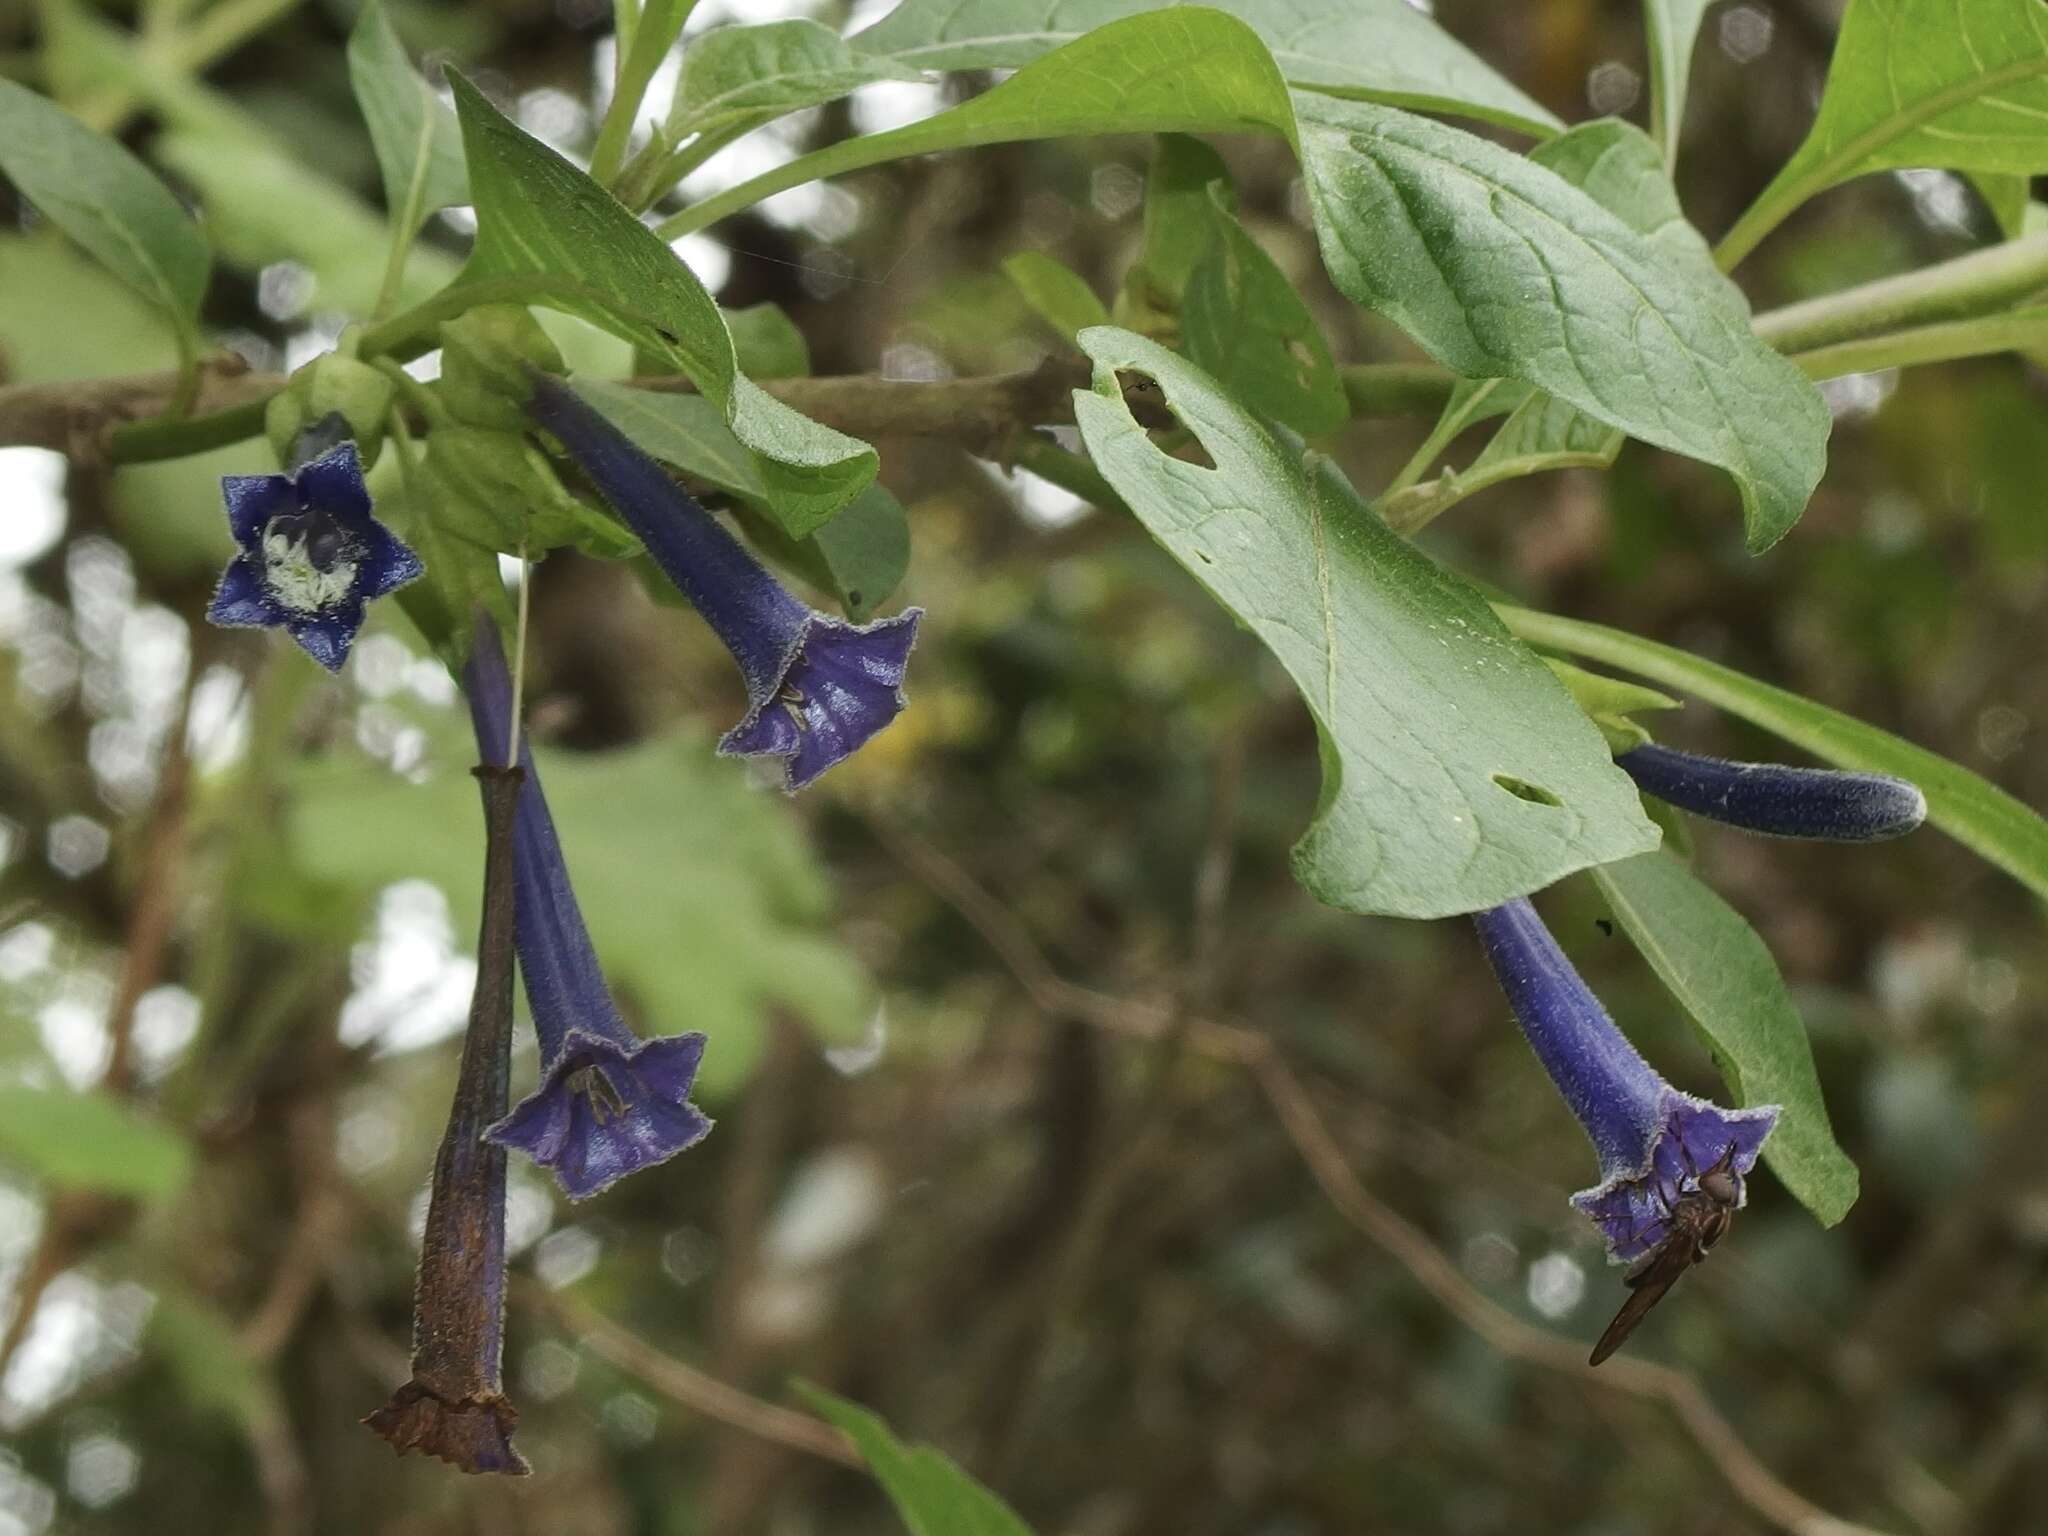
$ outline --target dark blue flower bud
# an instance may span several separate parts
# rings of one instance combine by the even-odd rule
[[[1727,1110],[1671,1087],[1634,1049],[1566,958],[1528,900],[1520,898],[1472,916],[1488,960],[1529,1043],[1594,1146],[1602,1182],[1571,1197],[1571,1203],[1598,1226],[1615,1261],[1631,1261],[1659,1245],[1679,1195],[1698,1186],[1700,1174],[1723,1167],[1735,1181],[1738,1206],[1746,1200],[1746,1180],[1780,1112],[1776,1105]]]
[[[654,460],[557,378],[535,373],[528,414],[555,438],[723,642],[740,668],[748,692],[748,713],[719,742],[723,754],[784,758],[786,789],[796,791],[848,756],[893,720],[905,705],[901,682],[923,610],[914,609],[861,627],[814,611],[798,600]]]
[[[596,1195],[630,1173],[664,1162],[704,1138],[713,1123],[687,1100],[707,1038],[698,1032],[642,1040],[625,1024],[609,993],[574,894],[538,775],[522,740],[521,763],[525,776],[514,823],[517,949],[520,969],[541,1050],[541,1081],[533,1093],[486,1131],[493,1143],[518,1149],[552,1171],[563,1192],[576,1201]],[[494,624],[480,617],[463,678],[480,750],[487,758],[504,756],[513,705],[511,682]]]
[[[206,617],[222,627],[282,627],[311,657],[329,670],[338,672],[363,621],[366,603],[417,578],[424,569],[416,554],[371,514],[371,503],[353,442],[344,441],[282,475],[222,477],[230,531],[241,550],[223,572]]]
[[[1921,791],[1907,780],[1876,774],[1731,761],[1646,743],[1614,758],[1644,792],[1683,810],[1756,833],[1789,838],[1851,842],[1877,841],[1900,836],[1920,826],[1928,810]]]

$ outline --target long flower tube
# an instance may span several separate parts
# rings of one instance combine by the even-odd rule
[[[1848,842],[1879,841],[1904,835],[1921,825],[1928,811],[1922,791],[1908,781],[1886,775],[1728,760],[1647,743],[1614,758],[1645,793],[1685,811],[1756,833],[1787,838]]]
[[[570,1199],[589,1199],[630,1173],[664,1162],[704,1138],[713,1123],[687,1100],[707,1039],[699,1032],[642,1040],[625,1024],[609,992],[573,891],[538,773],[522,739],[519,758],[525,777],[513,824],[516,946],[521,974],[542,1053],[540,1085],[486,1134],[500,1146],[516,1148],[549,1170]],[[480,615],[463,679],[479,748],[486,756],[504,756],[513,705],[511,680],[495,626]]]
[[[1728,1110],[1670,1086],[1632,1046],[1572,966],[1526,897],[1472,915],[1487,959],[1530,1046],[1593,1144],[1602,1180],[1571,1197],[1571,1203],[1598,1226],[1615,1261],[1633,1261],[1661,1244],[1677,1201],[1711,1171],[1724,1170],[1734,1183],[1738,1208],[1746,1199],[1746,1181],[1780,1113],[1777,1105]]]
[[[915,608],[861,627],[814,611],[795,597],[657,463],[557,377],[535,371],[526,408],[530,418],[554,437],[725,645],[742,672],[749,700],[746,715],[719,741],[722,754],[783,758],[786,789],[795,792],[844,759],[891,722],[906,704],[901,683],[923,611]]]

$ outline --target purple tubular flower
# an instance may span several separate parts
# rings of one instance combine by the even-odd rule
[[[531,1469],[510,1441],[519,1416],[502,1391],[505,1266],[506,1153],[486,1140],[485,1127],[505,1112],[512,1024],[513,824],[521,778],[517,769],[478,767],[487,827],[483,914],[478,939],[478,973],[450,1116],[436,1158],[415,1293],[412,1374],[385,1406],[362,1420],[402,1454],[415,1448],[468,1472],[523,1475]]]
[[[540,1084],[533,1093],[485,1133],[492,1142],[517,1149],[550,1170],[571,1200],[591,1198],[630,1173],[664,1162],[704,1138],[713,1123],[687,1100],[706,1041],[700,1032],[642,1040],[624,1023],[606,987],[574,894],[538,776],[523,742],[520,763],[526,777],[514,821],[517,950],[519,965],[542,1053]],[[480,617],[464,679],[480,750],[486,758],[503,758],[510,724],[511,683],[494,625]]]
[[[1847,842],[1869,842],[1898,837],[1920,826],[1928,810],[1921,791],[1909,781],[1879,774],[1737,762],[1646,743],[1614,759],[1645,792],[1683,810],[1756,833],[1780,837]]]
[[[223,477],[222,488],[231,532],[240,550],[223,573],[206,617],[222,627],[282,627],[319,665],[338,672],[363,621],[366,603],[422,575],[423,566],[415,553],[371,514],[371,504],[354,443],[343,441],[285,474]]]
[[[749,701],[747,713],[718,743],[721,754],[784,758],[786,789],[793,793],[848,756],[893,720],[906,704],[901,684],[923,610],[915,609],[861,627],[819,613],[799,601],[657,463],[556,377],[536,372],[527,413],[559,442],[729,650],[743,674]]]
[[[1571,1203],[1600,1228],[1614,1262],[1631,1261],[1659,1245],[1679,1195],[1698,1187],[1699,1175],[1721,1166],[1735,1179],[1738,1206],[1746,1200],[1746,1179],[1779,1115],[1777,1105],[1728,1110],[1670,1087],[1633,1048],[1568,961],[1526,897],[1472,915],[1485,952],[1526,1038],[1595,1147],[1602,1182],[1571,1197]]]

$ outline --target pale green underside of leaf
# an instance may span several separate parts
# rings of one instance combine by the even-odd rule
[[[1808,137],[1758,201],[1765,205],[1790,186],[1809,194],[1858,175],[1887,168],[1925,166],[1991,172],[2031,173],[2048,170],[2048,9],[2037,0],[1854,0],[1846,12],[1815,123]]]
[[[1929,821],[2048,900],[2048,821],[2013,797],[1951,761],[1823,705],[1674,648],[1602,626],[1503,605],[1495,607],[1510,629],[1527,642],[1595,660],[1652,680],[1679,693],[1709,702],[1841,768],[1895,775],[1918,785],[1928,801]]]
[[[700,1093],[713,1100],[742,1083],[759,1056],[770,1007],[787,1006],[826,1039],[858,1039],[874,1003],[862,969],[826,929],[831,893],[781,799],[753,790],[742,765],[713,756],[711,741],[692,729],[611,754],[576,754],[536,748],[535,755],[583,914],[612,988],[643,1034],[704,1030],[711,1036],[699,1081]],[[476,933],[483,834],[476,787],[461,765],[474,759],[469,742],[450,739],[437,750],[434,776],[422,785],[366,768],[358,759],[311,760],[295,771],[286,831],[300,869],[320,879],[368,891],[412,877],[432,881],[448,896],[455,933]]]
[[[94,131],[45,98],[12,81],[0,77],[0,169],[28,201],[120,279],[166,312],[182,333],[192,336],[208,279],[212,256],[206,238],[156,176],[122,146]]]
[[[1004,1502],[937,1451],[925,1445],[906,1445],[895,1437],[884,1420],[871,1411],[801,1381],[795,1389],[811,1408],[850,1437],[912,1536],[1033,1536],[1029,1528]]]
[[[390,219],[410,235],[427,216],[441,208],[467,204],[470,197],[459,124],[413,66],[377,0],[369,0],[360,11],[347,51],[351,82],[379,164]]]
[[[107,1095],[0,1084],[0,1160],[58,1188],[93,1190],[151,1200],[171,1195],[184,1183],[193,1162],[190,1147],[178,1133]]]
[[[1271,435],[1189,362],[1127,331],[1097,327],[1080,340],[1096,366],[1095,389],[1075,392],[1076,419],[1093,460],[1151,533],[1230,611],[1255,632],[1290,674],[1320,725],[1325,779],[1315,820],[1294,851],[1296,874],[1316,897],[1346,910],[1420,918],[1475,911],[1539,889],[1574,870],[1652,848],[1658,837],[1598,733],[1547,669],[1495,624],[1478,594],[1385,528],[1328,459]],[[1125,405],[1114,373],[1126,367],[1150,376],[1217,466],[1212,470],[1162,454]],[[1516,785],[1555,804],[1523,797]]]
[[[665,243],[587,176],[511,124],[467,82],[451,74],[468,153],[480,228],[465,276],[475,278],[535,273],[558,275],[581,287],[583,296],[551,296],[546,302],[611,330],[655,355],[667,357],[719,408],[754,460],[775,516],[794,537],[815,529],[873,478],[878,463],[873,448],[815,423],[764,393],[739,371],[731,338],[716,305],[696,277]]]
[[[1767,549],[1795,523],[1824,468],[1830,416],[1813,386],[1753,334],[1743,305],[1554,172],[1459,130],[1376,105],[1297,94],[1301,150],[1326,265],[1341,292],[1400,324],[1436,359],[1465,376],[1521,378],[1626,434],[1727,469],[1741,494],[1750,548]]]
[[[1222,0],[1212,7],[1242,20],[1262,38],[1289,84],[1342,95],[1358,95],[1414,108],[1487,119],[1542,138],[1560,129],[1558,120],[1404,0]],[[1177,0],[993,0],[964,6],[957,0],[910,0],[853,40],[858,46],[920,68],[946,70],[1021,67],[1095,29],[1128,16],[1175,7]]]
[[[1713,0],[1643,0],[1649,57],[1652,107],[1652,138],[1667,163],[1674,163],[1687,93],[1691,58],[1702,21]]]
[[[922,78],[918,70],[879,54],[858,50],[830,29],[811,19],[797,19],[756,25],[719,27],[692,41],[685,52],[680,85],[667,125],[671,138],[694,132],[710,132],[760,116],[773,116],[838,99],[867,84],[888,80],[914,81]]]
[[[1858,1197],[1858,1174],[1832,1133],[1805,1028],[1767,946],[1745,919],[1692,874],[1681,859],[1663,850],[1597,867],[1591,872],[1624,930],[1684,1009],[1740,1106],[1778,1104],[1782,1114],[1764,1149],[1764,1159],[1784,1186],[1825,1226],[1839,1222]]]

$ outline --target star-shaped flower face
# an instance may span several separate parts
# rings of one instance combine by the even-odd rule
[[[371,514],[371,504],[353,442],[343,442],[290,474],[223,477],[222,486],[231,531],[240,551],[224,572],[207,614],[210,622],[226,627],[281,627],[322,666],[338,672],[363,621],[366,603],[418,577],[424,569],[416,554]]]
[[[773,692],[750,702],[749,714],[719,742],[721,753],[742,756],[774,756],[784,758],[786,788],[795,792],[847,757],[904,709],[903,677],[922,611],[914,609],[863,627],[812,614]]]
[[[1646,1166],[1636,1175],[1617,1175],[1572,1196],[1570,1203],[1598,1226],[1615,1261],[1630,1262],[1657,1247],[1667,1234],[1669,1217],[1682,1195],[1699,1189],[1701,1176],[1719,1169],[1732,1177],[1738,1208],[1746,1202],[1747,1180],[1780,1114],[1776,1105],[1730,1110],[1673,1089],[1665,1092],[1663,1123],[1652,1141]]]

